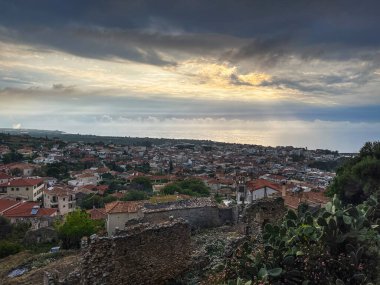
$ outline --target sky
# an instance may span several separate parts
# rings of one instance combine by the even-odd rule
[[[45,129],[87,134],[127,136],[209,139],[227,142],[269,145],[289,145],[312,148],[325,148],[347,152],[358,151],[365,141],[380,140],[380,1],[350,1],[224,0],[150,0],[93,0],[89,1],[53,0],[0,0],[0,127]]]

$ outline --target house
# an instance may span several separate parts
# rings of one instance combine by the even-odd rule
[[[30,201],[23,201],[14,206],[9,209],[4,211],[2,215],[8,218],[11,223],[24,222],[30,222],[33,229],[37,229],[43,227],[51,226],[54,220],[57,215],[57,209],[45,208],[40,208],[39,203]]]
[[[57,209],[59,215],[64,215],[75,210],[76,206],[76,202],[75,195],[74,191],[67,187],[51,187],[53,188],[45,189],[44,192],[44,206],[47,208],[52,208]]]
[[[92,185],[97,185],[97,183],[101,181],[101,178],[98,176],[100,175],[89,173],[85,173],[78,175],[75,180],[71,180],[67,183],[71,186],[75,186]]]
[[[13,173],[14,171],[19,170],[21,175],[24,176],[30,176],[32,175],[34,170],[36,167],[35,165],[27,163],[13,162],[15,163],[11,163],[4,165],[4,166],[7,172]]]
[[[0,185],[3,184],[4,184],[10,181],[13,177],[4,172],[0,172]],[[4,189],[4,191],[3,190],[2,186],[1,188],[0,186],[0,193],[2,192],[7,192],[6,191],[6,189]]]
[[[121,201],[114,201],[105,205],[105,211],[107,215],[106,222],[106,226],[109,237],[114,234],[116,229],[124,229],[127,221],[134,219],[141,219],[144,215],[142,210],[143,206],[142,202],[128,201],[129,202]]]
[[[18,149],[17,152],[21,154],[23,157],[27,157],[28,158],[32,157],[34,153],[32,148],[20,148],[22,149]]]
[[[36,201],[42,197],[43,191],[45,187],[44,180],[40,178],[22,178],[20,179],[14,179],[0,185],[0,189],[5,190],[7,194],[11,197],[18,198],[31,201]]]
[[[236,195],[237,195],[237,203],[240,204],[244,203],[249,204],[256,200],[276,195],[281,195],[282,190],[282,186],[268,181],[263,179],[254,179],[256,180],[248,181],[245,186],[246,187],[245,191],[238,191]]]
[[[95,186],[97,185],[88,184],[90,185],[86,185],[79,187],[78,188],[78,192],[82,192],[91,193],[96,193],[100,195],[104,195],[105,193],[109,188],[109,186],[107,185],[101,185]],[[86,189],[91,191],[92,192],[81,191],[84,189]]]

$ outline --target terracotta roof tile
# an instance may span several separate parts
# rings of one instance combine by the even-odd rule
[[[72,194],[74,194],[74,191],[69,188],[65,187],[54,187],[53,189],[49,190],[48,189],[44,190],[45,195],[46,194],[53,195],[61,197],[66,197]]]
[[[21,202],[9,199],[0,199],[0,213],[1,213],[15,206]]]
[[[142,207],[143,206],[141,202],[123,201],[113,201],[115,202],[107,203],[105,206],[106,213],[110,214],[115,213],[135,213],[139,211]]]
[[[86,211],[90,216],[91,219],[96,220],[100,220],[105,219],[107,215],[106,212],[105,208],[95,208]]]
[[[14,187],[19,187],[30,186],[34,186],[44,182],[44,180],[39,178],[38,179],[34,178],[26,178],[22,179],[15,179],[10,181],[6,183],[1,184],[0,186],[5,187],[9,187],[7,186]]]
[[[258,179],[254,180],[247,182],[247,186],[248,190],[253,191],[266,187],[279,191],[281,191],[281,185],[276,184],[263,179]]]
[[[8,179],[13,178],[13,177],[3,172],[0,172],[0,179]]]
[[[13,218],[20,217],[36,217],[49,216],[53,216],[57,211],[57,209],[47,208],[35,208],[38,209],[35,214],[32,214],[32,209],[35,207],[39,207],[39,203],[35,202],[33,202],[27,201],[29,202],[23,202],[15,207],[11,209],[4,212],[3,215],[10,218],[15,217]]]

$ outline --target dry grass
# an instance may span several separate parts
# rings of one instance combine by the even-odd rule
[[[149,199],[150,204],[151,203],[155,203],[155,204],[159,203],[172,202],[181,200],[185,200],[191,198],[190,196],[186,195],[167,195],[163,196],[154,196]]]
[[[27,285],[32,285],[43,284],[43,279],[44,271],[57,272],[59,277],[64,276],[78,267],[79,263],[78,252],[68,252],[64,253],[64,256],[56,260],[50,262],[46,265],[38,266],[37,268],[33,268],[28,272],[21,276],[13,278],[8,278],[7,275],[10,270],[19,266],[27,262],[34,261],[34,263],[40,262],[44,260],[44,254],[35,254],[25,251],[14,255],[0,260],[0,284],[5,285],[14,285],[18,284]]]

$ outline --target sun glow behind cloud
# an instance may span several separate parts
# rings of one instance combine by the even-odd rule
[[[280,8],[262,1],[235,2],[218,0],[218,13],[207,13],[213,6],[212,1],[177,1],[176,5],[155,1],[141,0],[139,5],[131,5],[129,1],[103,3],[93,0],[90,6],[77,1],[65,0],[64,9],[54,2],[32,1],[1,3],[0,35],[0,127],[18,126],[36,128],[61,129],[70,132],[89,132],[98,134],[204,138],[226,141],[271,144],[288,144],[338,148],[357,150],[365,140],[379,139],[380,105],[379,87],[380,53],[378,37],[378,4],[372,2],[373,7],[357,9],[357,4],[347,3],[343,4],[329,3],[329,9],[318,1],[305,5],[292,1]]]

